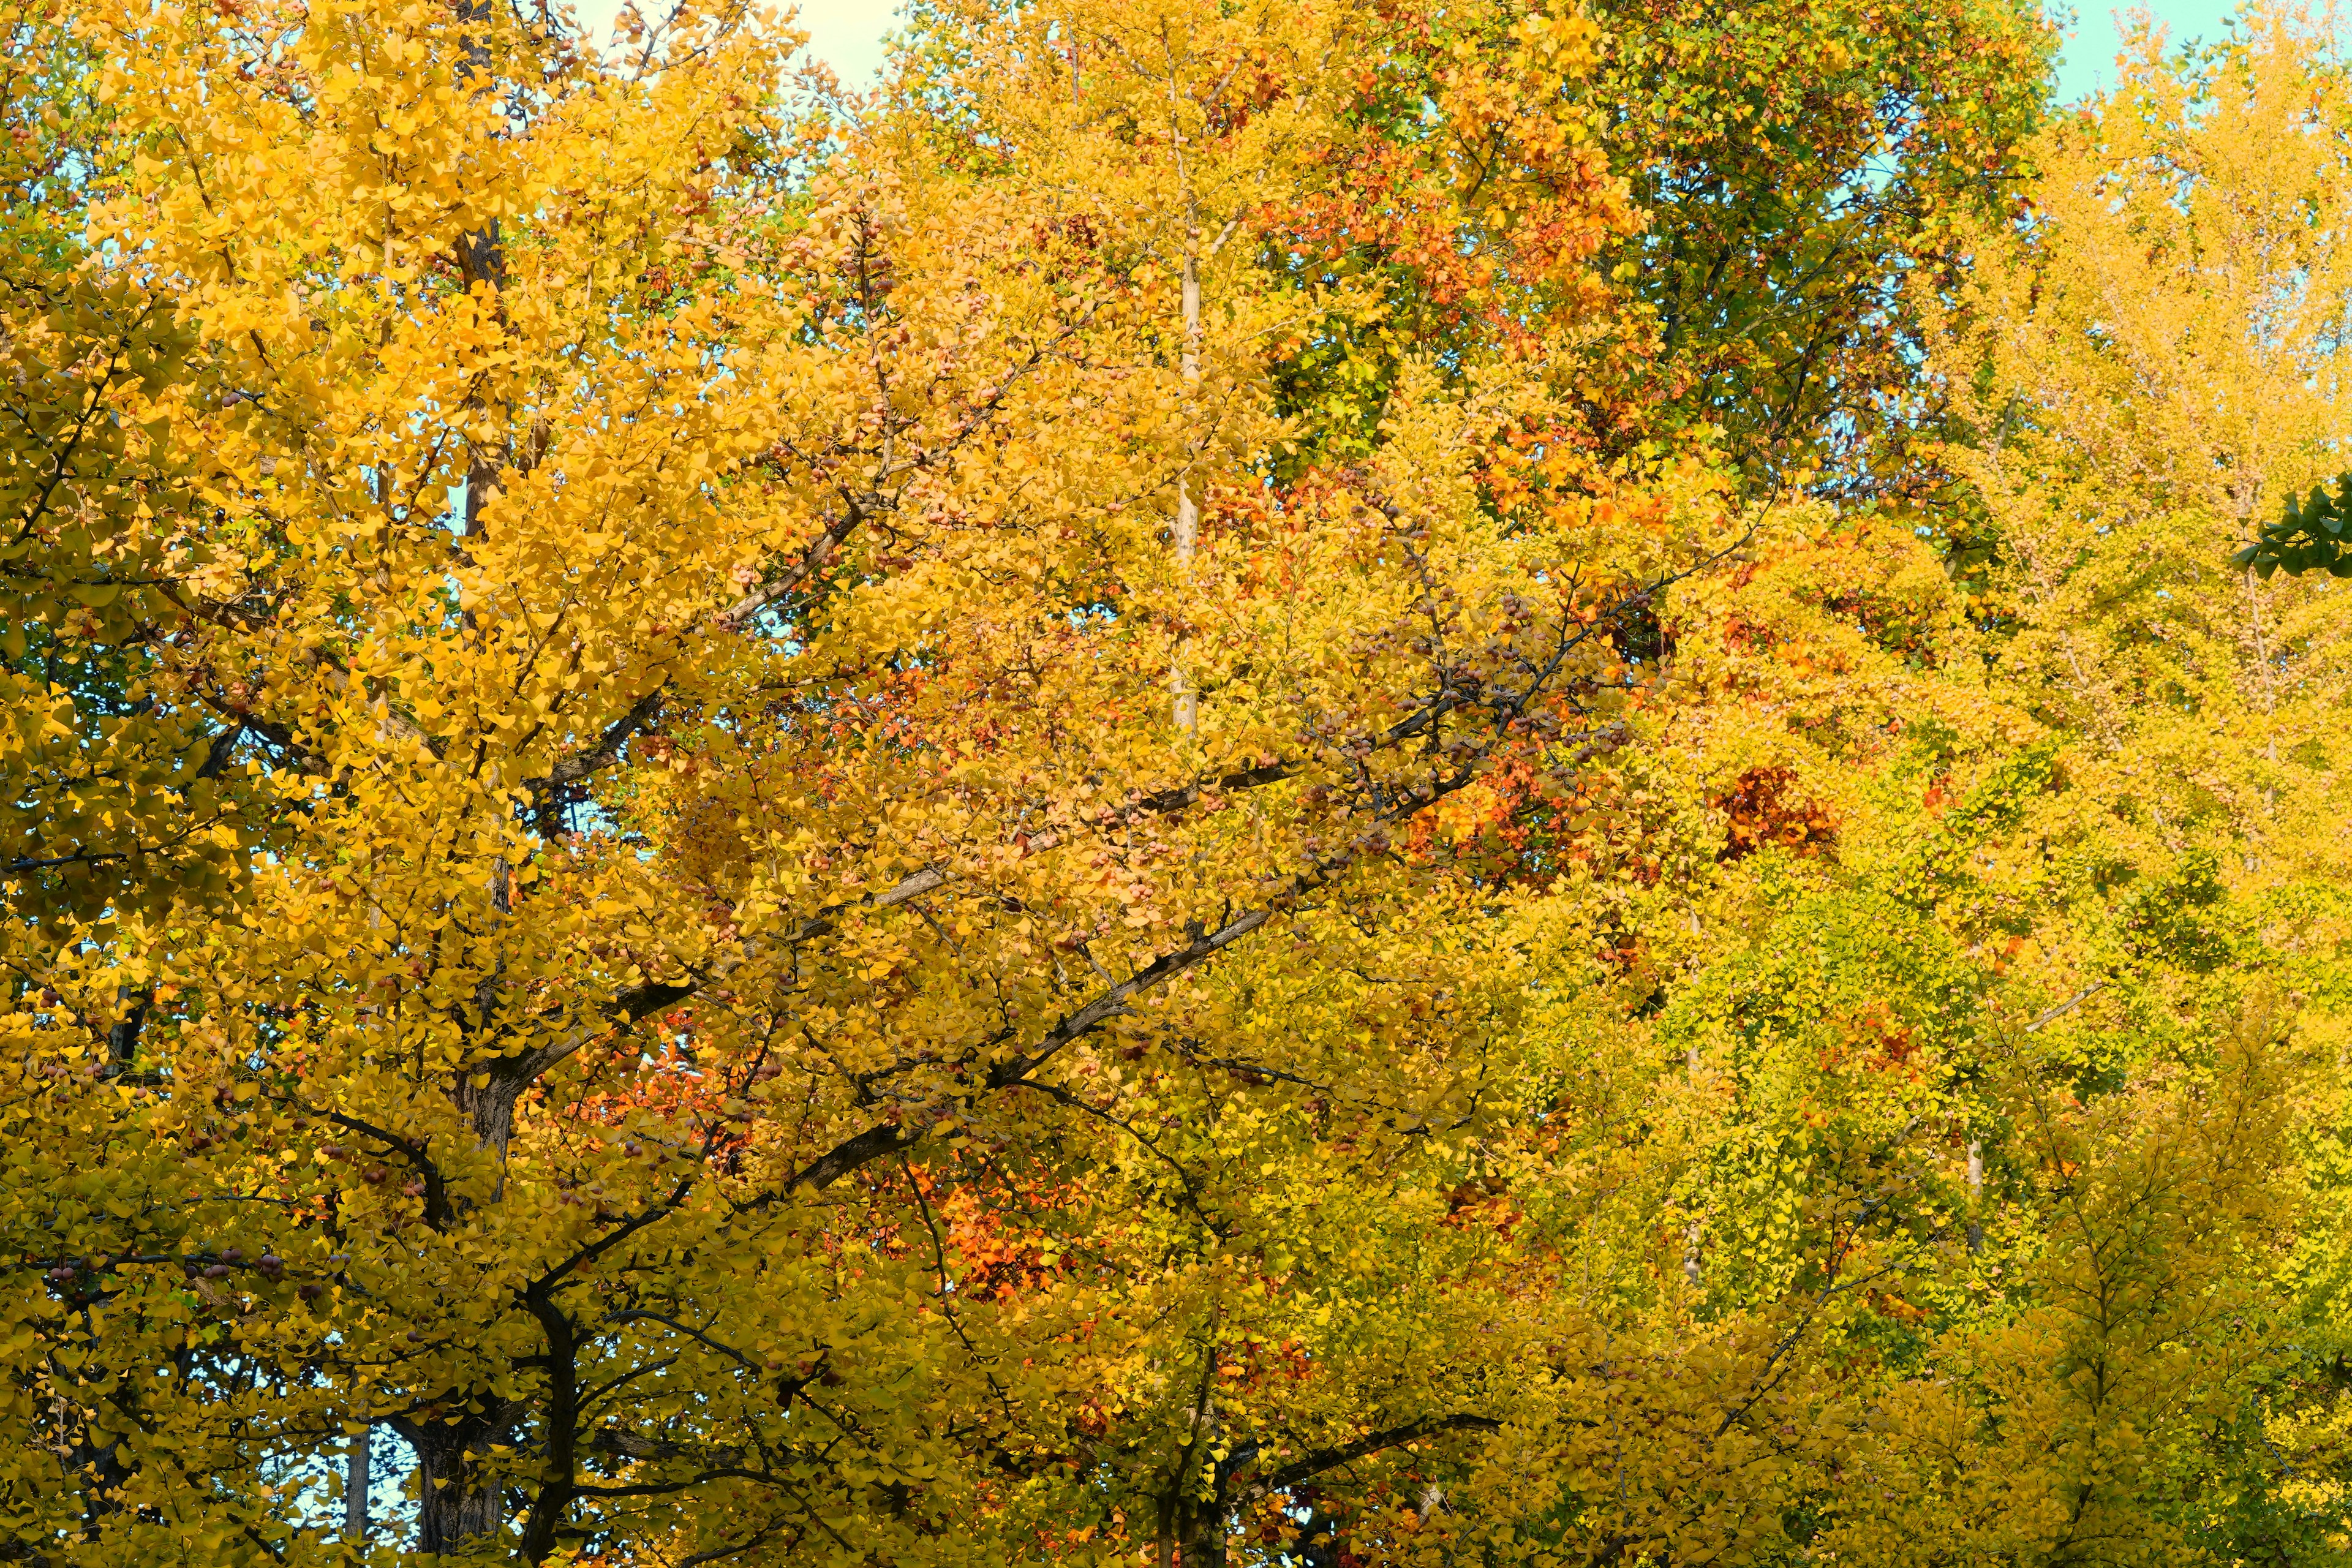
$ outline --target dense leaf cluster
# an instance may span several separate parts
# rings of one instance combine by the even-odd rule
[[[877,94],[845,95],[767,16],[729,0],[625,10],[609,42],[535,0],[0,4],[0,1563],[1275,1568],[2336,1563],[2351,1543],[2352,847],[2336,781],[2352,612],[2335,586],[2352,478],[2225,555],[2341,441],[2352,300],[2352,96],[2339,53],[2283,11],[2170,58],[2139,38],[2110,99],[2050,116],[2046,20],[2011,0],[1696,5],[1503,0],[926,0]]]
[[[2336,495],[2330,496],[2324,485],[2315,485],[2305,499],[2288,498],[2282,516],[2263,528],[2255,540],[2231,555],[2231,564],[2267,578],[2282,569],[2291,576],[2318,571],[2338,578],[2352,574],[2352,559],[2345,555],[2346,529],[2352,524],[2352,473],[2338,477]]]

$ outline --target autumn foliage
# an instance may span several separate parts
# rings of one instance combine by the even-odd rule
[[[2186,54],[2140,39],[2109,98],[2053,110],[2044,18],[2003,0],[1713,8],[1403,0],[941,0],[910,8],[883,88],[844,92],[782,19],[724,1],[624,13],[612,38],[511,0],[103,1],[6,8],[0,96],[0,1563],[1083,1564],[2315,1563],[2352,1552],[2342,1184],[2347,855],[2332,782],[2345,664],[2336,585],[2231,565],[2285,497],[2326,478],[2342,424],[2345,61],[2305,21],[2269,10]]]

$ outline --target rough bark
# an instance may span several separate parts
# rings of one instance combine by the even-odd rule
[[[471,1413],[453,1420],[429,1418],[395,1420],[391,1424],[415,1451],[419,1483],[417,1550],[426,1554],[457,1552],[472,1541],[498,1531],[501,1512],[499,1488],[481,1469],[477,1458],[505,1435],[506,1419]]]

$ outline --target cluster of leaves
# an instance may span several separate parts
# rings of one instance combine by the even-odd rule
[[[2049,30],[2015,5],[1576,7],[1522,0],[935,0],[916,9],[889,88],[860,100],[792,66],[796,37],[728,0],[638,15],[598,51],[561,10],[491,0],[236,0],[204,9],[99,1],[6,10],[0,155],[0,1562],[903,1565],[2330,1562],[2352,1535],[2339,1128],[2352,915],[2327,762],[2345,645],[2328,586],[2214,571],[2214,542],[2317,461],[2339,341],[2342,69],[2285,18],[2168,64],[2146,47],[2114,103],[2037,133]]]
[[[2319,570],[2338,578],[2352,574],[2352,561],[2344,554],[2345,529],[2352,523],[2352,473],[2338,477],[2336,493],[2331,497],[2324,485],[2314,484],[2306,499],[2289,495],[2282,515],[2231,557],[2231,564],[2267,578],[2282,569],[2292,576]]]

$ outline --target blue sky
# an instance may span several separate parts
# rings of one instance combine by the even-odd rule
[[[811,35],[811,50],[829,61],[846,85],[866,86],[882,63],[881,36],[890,27],[898,0],[799,0],[799,26]],[[580,20],[599,37],[608,29],[622,0],[573,0]],[[650,15],[658,11],[657,0],[639,0],[640,8]],[[779,0],[779,10],[793,0]]]
[[[892,24],[896,0],[799,0],[799,26],[809,32],[811,51],[828,60],[846,86],[866,87],[882,63],[881,37]]]
[[[800,23],[812,34],[812,49],[829,60],[846,83],[862,86],[881,63],[881,37],[889,26],[895,6],[890,0],[803,0]],[[2077,0],[2079,11],[2060,72],[2062,97],[2074,100],[2112,82],[2120,34],[2114,7],[2105,0]],[[2154,19],[2168,26],[2173,41],[2217,33],[2234,7],[2234,0],[2158,0],[2147,7]]]
[[[2060,93],[2063,100],[2078,99],[2112,84],[2116,79],[2115,59],[2120,42],[2117,13],[2145,8],[2154,20],[2168,28],[2170,45],[2176,45],[2189,38],[2218,35],[2226,18],[2236,9],[2234,0],[2161,0],[2141,6],[2111,6],[2103,0],[2075,0],[2080,10],[2059,71]]]
[[[881,37],[890,26],[896,8],[895,0],[801,0],[800,23],[811,35],[812,50],[826,58],[848,85],[866,86],[882,62]],[[2112,82],[2120,31],[2116,21],[2116,9],[2101,0],[2078,0],[2079,11],[2060,72],[2062,97],[2074,100]],[[2234,7],[2234,0],[2157,0],[2147,7],[2153,17],[2168,27],[2173,42],[2217,33]],[[582,0],[580,10],[584,19],[608,18],[618,0]]]

